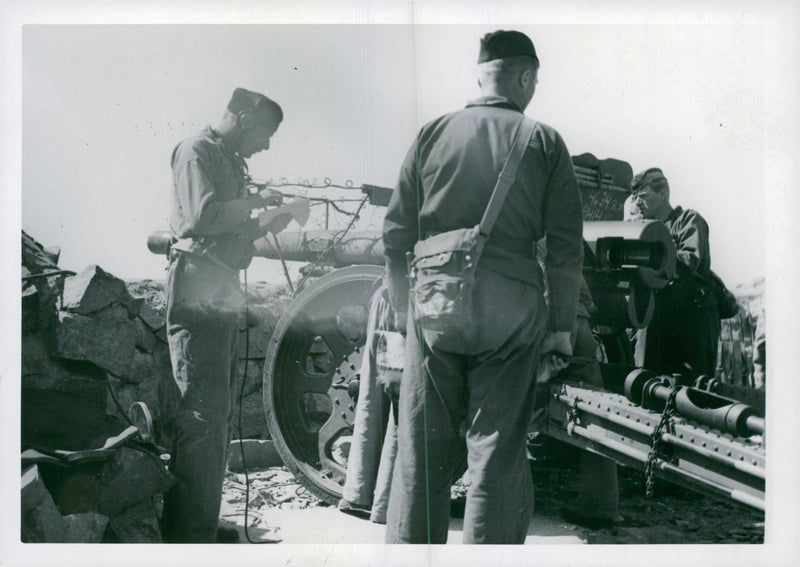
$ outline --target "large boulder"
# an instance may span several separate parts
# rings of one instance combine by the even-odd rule
[[[66,278],[64,286],[62,309],[68,311],[86,315],[104,308],[115,302],[131,303],[125,283],[120,279],[106,272],[96,265],[92,265],[79,274]]]
[[[98,312],[93,317],[64,311],[59,312],[56,330],[56,355],[66,359],[88,361],[128,381],[139,382],[152,373],[153,357],[136,349],[139,340],[139,331],[136,325],[128,316],[127,310],[119,306],[109,306]]]

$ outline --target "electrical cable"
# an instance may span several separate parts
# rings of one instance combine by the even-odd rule
[[[283,257],[281,248],[276,234],[272,233],[275,249],[277,252],[291,293],[294,295],[295,291],[286,263]]]

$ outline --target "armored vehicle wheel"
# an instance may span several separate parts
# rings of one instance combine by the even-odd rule
[[[383,269],[378,266],[348,266],[325,275],[301,292],[292,302],[277,324],[266,355],[263,379],[263,396],[266,418],[274,444],[284,463],[302,485],[324,501],[334,504],[341,498],[354,417],[362,352],[366,339],[366,326],[371,296],[379,287]]]

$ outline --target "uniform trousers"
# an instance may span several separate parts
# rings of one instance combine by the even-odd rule
[[[409,317],[404,370],[400,389],[398,427],[398,447],[388,508],[386,543],[443,543],[447,541],[452,480],[460,462],[466,440],[469,483],[463,526],[463,543],[524,543],[533,510],[533,486],[525,444],[534,402],[535,372],[546,325],[546,308],[541,290],[536,286],[479,268],[474,299],[473,326],[467,330],[466,355],[438,348],[436,337],[414,328],[413,318]]]
[[[653,318],[647,328],[638,330],[634,357],[636,365],[663,374],[682,374],[684,384],[691,384],[694,378],[702,374],[713,376],[715,372],[721,326],[718,305],[709,291],[690,282],[679,279],[656,293]]]
[[[166,406],[171,452],[170,470],[180,481],[165,495],[162,529],[165,541],[174,542],[214,543],[216,539],[223,483],[227,462],[237,378],[238,327],[243,299],[237,273],[215,265],[207,260],[183,253],[177,253],[170,263],[167,285],[167,330],[174,383],[162,388],[162,407]]]
[[[388,323],[388,304],[384,297],[385,291],[381,288],[371,300],[367,329],[367,337],[360,372],[359,392],[355,415],[345,483],[343,489],[343,498],[351,503],[365,507],[375,506],[374,498],[379,467],[385,435],[388,442],[397,442],[394,438],[394,424],[389,415],[391,400],[378,380],[377,352],[376,330],[385,328]],[[388,486],[380,486],[378,500],[388,498]],[[392,430],[387,432],[387,424],[392,421]],[[386,501],[377,504],[385,509]]]

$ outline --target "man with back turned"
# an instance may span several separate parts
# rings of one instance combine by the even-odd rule
[[[463,349],[457,353],[414,325],[409,317],[406,255],[419,239],[449,230],[473,227],[480,221],[521,122],[536,89],[539,61],[532,41],[521,32],[500,30],[482,37],[478,61],[480,97],[468,103],[465,109],[438,118],[423,127],[407,155],[384,222],[383,236],[389,276],[390,298],[400,326],[407,328],[405,366],[400,388],[397,456],[388,511],[386,541],[390,543],[444,543],[447,537],[452,476],[466,439],[470,483],[463,524],[464,543],[524,543],[533,508],[533,487],[526,451],[526,436],[532,413],[535,375],[543,353],[572,354],[570,334],[575,324],[583,254],[581,201],[569,152],[560,135],[552,127],[537,123],[478,265],[471,326]],[[545,307],[543,275],[534,255],[534,241],[547,237],[546,277],[550,308]]]

